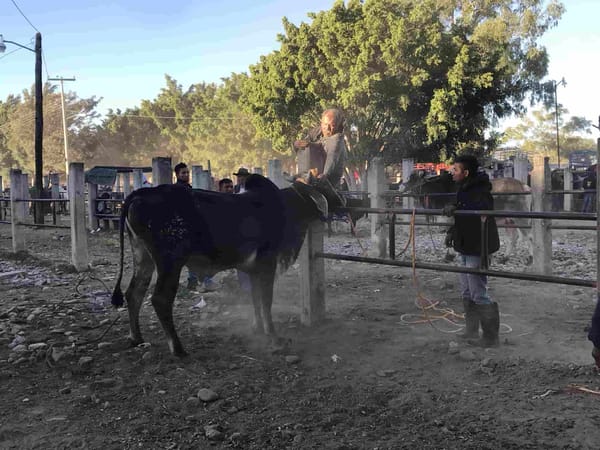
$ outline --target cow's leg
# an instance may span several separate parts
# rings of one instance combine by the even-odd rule
[[[264,330],[267,335],[275,337],[275,329],[273,324],[271,311],[273,298],[273,292],[275,276],[275,267],[273,267],[264,273],[261,273],[260,279],[261,289],[261,303],[264,326]]]
[[[158,275],[155,289],[152,298],[152,303],[163,328],[166,334],[169,347],[172,354],[176,356],[185,356],[186,354],[178,337],[175,328],[173,320],[173,305],[178,286],[181,269],[181,265],[168,270],[164,270],[158,269]]]
[[[262,302],[262,290],[260,276],[258,273],[248,274],[250,280],[251,294],[253,304],[254,312],[254,318],[252,327],[255,333],[262,334],[264,331],[264,326],[262,310],[261,304]]]
[[[150,255],[143,245],[141,241],[137,240],[132,244],[134,267],[133,276],[125,294],[127,302],[130,328],[130,334],[129,338],[132,345],[140,345],[143,341],[139,324],[139,312],[154,270],[154,263]]]

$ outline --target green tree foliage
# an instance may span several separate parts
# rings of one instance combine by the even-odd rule
[[[155,100],[142,102],[141,112],[151,117],[163,136],[168,139],[171,157],[178,161],[206,166],[208,159],[217,176],[229,176],[241,165],[251,168],[256,167],[266,167],[268,159],[274,158],[275,154],[271,148],[270,142],[260,137],[248,113],[242,110],[239,105],[240,90],[247,76],[240,74],[232,74],[229,78],[225,78],[221,84],[207,83],[194,84],[185,90],[172,77],[166,76],[166,85]]]
[[[0,145],[2,149],[2,156],[0,162],[6,171],[12,167],[21,169],[25,172],[34,174],[34,160],[35,104],[34,88],[25,91],[19,96],[9,96],[7,100],[1,103],[0,110]],[[44,121],[43,160],[44,172],[52,171],[59,172],[65,172],[64,145],[64,138],[60,95],[55,85],[48,83],[44,85],[43,102]],[[100,99],[93,97],[85,99],[79,98],[75,93],[69,92],[65,94],[65,108],[70,140],[69,144],[71,161],[84,160],[89,153],[89,148],[81,146],[85,142],[79,137],[92,133],[95,128],[94,122],[99,115],[94,111]]]
[[[558,158],[557,152],[556,129],[556,117],[553,109],[539,109],[534,111],[528,116],[524,117],[522,121],[516,125],[506,129],[502,139],[503,143],[514,146],[531,155],[539,154],[550,157],[551,162],[556,163]],[[572,116],[566,122],[563,118],[568,116],[568,110],[559,106],[559,136],[561,161],[565,161],[572,150],[593,150],[595,146],[594,139],[585,136],[592,134],[592,122],[582,117]]]
[[[381,151],[388,162],[407,156],[428,159],[444,158],[468,146],[488,146],[485,131],[493,121],[524,110],[523,101],[529,94],[534,101],[544,94],[540,81],[547,71],[547,52],[537,43],[540,36],[560,19],[563,9],[561,3],[538,0],[418,0],[351,0],[346,3],[339,1],[329,10],[310,15],[312,21],[297,26],[284,19],[284,34],[279,36],[280,48],[250,67],[250,76],[243,86],[241,101],[262,133],[273,141],[275,148],[284,151],[301,129],[314,124],[323,108],[334,106],[344,109],[349,126],[346,130],[356,165]]]

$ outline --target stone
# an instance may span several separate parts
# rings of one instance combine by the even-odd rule
[[[59,394],[63,395],[70,394],[71,392],[71,388],[69,387],[65,387],[59,390]]]
[[[151,359],[152,357],[152,353],[150,352],[145,352],[142,356],[142,360],[147,361]]]
[[[51,356],[54,362],[58,362],[65,354],[65,352],[53,346]]]
[[[477,359],[477,357],[473,351],[466,349],[459,352],[459,358],[464,361],[473,361]]]
[[[459,350],[459,345],[457,342],[453,341],[450,341],[448,345],[448,353],[451,354],[455,354],[459,353],[460,349]]]
[[[110,388],[116,386],[118,383],[118,379],[114,378],[105,378],[103,379],[97,380],[92,383],[93,388],[98,389],[106,388]]]
[[[101,342],[97,344],[98,349],[102,349],[110,346],[113,344],[110,342]]]
[[[196,397],[190,397],[185,401],[185,405],[186,409],[191,410],[195,410],[199,406],[200,400]]]
[[[34,343],[29,345],[28,348],[31,351],[33,351],[45,349],[47,348],[47,344],[43,342],[38,342],[40,343]]]
[[[85,367],[90,366],[93,361],[93,358],[88,356],[84,356],[79,359],[78,364],[81,367]]]
[[[223,433],[219,430],[219,426],[217,425],[208,425],[204,427],[205,431],[205,436],[210,440],[222,440],[223,438]]]
[[[198,393],[198,397],[201,401],[206,402],[211,402],[216,400],[220,397],[219,396],[216,392],[210,389],[205,388],[201,388]]]
[[[301,359],[296,355],[286,355],[285,358],[286,363],[291,364],[295,364],[299,363]]]
[[[27,346],[23,344],[19,344],[12,348],[12,351],[18,353],[22,353],[27,351]]]

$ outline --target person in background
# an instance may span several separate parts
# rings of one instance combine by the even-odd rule
[[[245,192],[245,183],[247,178],[250,174],[250,173],[247,168],[241,167],[240,167],[237,172],[233,174],[237,177],[237,183],[234,188],[234,193],[238,194],[241,193]]]
[[[176,185],[180,185],[192,190],[190,182],[190,172],[188,166],[182,162],[176,165],[174,169],[176,180]],[[187,289],[190,291],[196,291],[199,283],[198,275],[188,267],[188,278]],[[218,288],[217,284],[213,281],[211,277],[206,277],[203,281],[205,291],[213,291]]]
[[[218,187],[219,192],[226,193],[234,193],[234,188],[233,181],[228,178],[224,178],[220,180],[218,184],[219,188]]]
[[[588,174],[583,180],[582,186],[584,190],[583,201],[583,205],[582,212],[587,213],[593,213],[595,208],[597,181],[596,171],[594,167],[594,170],[588,169]]]

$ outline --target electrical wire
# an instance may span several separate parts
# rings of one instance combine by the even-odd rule
[[[15,48],[17,49],[11,51],[7,53],[2,56],[0,56],[0,59],[2,59],[20,50],[24,50],[20,47]]]
[[[40,32],[32,23],[23,12],[19,7],[15,1],[16,0],[11,0],[11,1],[15,7],[23,17],[36,32],[40,33]]]

